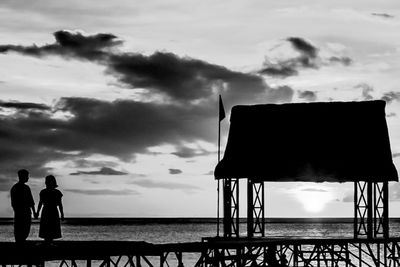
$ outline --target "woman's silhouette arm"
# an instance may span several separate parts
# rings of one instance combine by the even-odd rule
[[[59,208],[60,213],[61,217],[62,222],[64,219],[64,215],[62,202],[60,200],[59,207]]]
[[[43,205],[42,201],[39,201],[37,212],[35,217],[38,218]]]

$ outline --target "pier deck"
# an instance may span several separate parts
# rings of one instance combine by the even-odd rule
[[[102,267],[181,266],[272,266],[268,261],[268,250],[272,250],[277,260],[282,259],[283,254],[287,261],[287,266],[391,266],[400,266],[400,238],[378,239],[371,240],[365,239],[317,239],[313,238],[295,239],[254,238],[250,239],[242,238],[238,239],[212,238],[204,238],[202,242],[184,243],[154,244],[138,241],[56,241],[52,247],[38,241],[29,241],[22,245],[18,245],[12,242],[0,242],[0,265],[29,265],[43,266],[48,263],[55,262],[58,267],[75,267],[83,265],[88,267],[97,266]]]

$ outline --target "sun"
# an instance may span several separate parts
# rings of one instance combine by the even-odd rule
[[[331,201],[332,199],[332,193],[329,191],[325,189],[313,187],[306,187],[308,188],[303,188],[296,192],[296,195],[298,199],[303,205],[304,209],[308,212],[313,213],[317,213],[323,211],[327,203]]]

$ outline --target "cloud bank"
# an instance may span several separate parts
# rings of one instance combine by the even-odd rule
[[[324,59],[319,56],[319,49],[307,41],[302,38],[296,37],[288,37],[285,41],[289,42],[291,46],[299,55],[296,57],[283,60],[279,60],[275,63],[271,63],[268,59],[264,62],[264,66],[258,73],[279,78],[283,78],[298,75],[300,69],[317,69],[324,65],[328,65],[338,63],[346,66],[350,65],[352,61],[351,58],[344,56],[332,56],[328,58]]]
[[[3,152],[0,157],[0,184],[5,184],[20,167],[29,169],[33,177],[41,178],[53,170],[48,167],[48,163],[52,161],[66,160],[76,162],[94,154],[113,156],[123,161],[130,161],[139,153],[149,153],[148,148],[165,144],[171,144],[176,147],[176,156],[185,158],[204,155],[211,152],[190,149],[183,144],[201,140],[216,144],[215,123],[218,114],[217,105],[217,94],[222,92],[227,111],[232,105],[243,104],[291,102],[295,91],[290,86],[270,87],[260,75],[231,70],[225,67],[186,56],[180,56],[170,52],[158,51],[148,55],[120,50],[121,40],[111,33],[100,33],[92,35],[62,30],[54,33],[55,43],[40,45],[0,45],[0,54],[14,53],[41,58],[53,56],[90,62],[105,66],[105,74],[113,76],[121,86],[121,90],[147,90],[148,94],[161,96],[164,101],[152,102],[143,102],[128,100],[105,101],[91,98],[67,97],[57,100],[53,106],[36,103],[29,103],[12,101],[0,102],[0,108],[13,109],[13,115],[0,115],[0,142]],[[288,39],[302,55],[302,66],[312,65],[311,59],[316,56],[316,51],[311,45],[295,38]],[[126,174],[108,167],[93,171],[79,170],[71,175],[121,175]],[[54,115],[58,112],[70,114],[67,118],[60,118]],[[175,170],[169,172],[177,174]]]

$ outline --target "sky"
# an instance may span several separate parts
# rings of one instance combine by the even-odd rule
[[[47,0],[27,1],[1,0],[0,5],[0,142],[2,149],[0,156],[0,217],[12,216],[9,195],[10,187],[17,181],[16,170],[23,168],[28,169],[31,177],[29,181],[36,203],[46,175],[54,174],[63,194],[65,217],[216,217],[217,184],[212,174],[217,162],[218,116],[218,94],[222,95],[227,116],[221,125],[221,148],[223,153],[229,128],[229,117],[232,106],[243,104],[386,100],[386,115],[394,164],[400,168],[400,4],[397,0],[379,1],[224,1],[141,1],[121,0],[57,1]],[[351,217],[353,213],[353,184],[319,183],[266,183],[266,217]],[[390,185],[390,217],[400,217],[400,186],[394,181]],[[246,214],[244,194],[240,198],[242,217]],[[244,193],[246,184],[242,181],[240,185]]]

